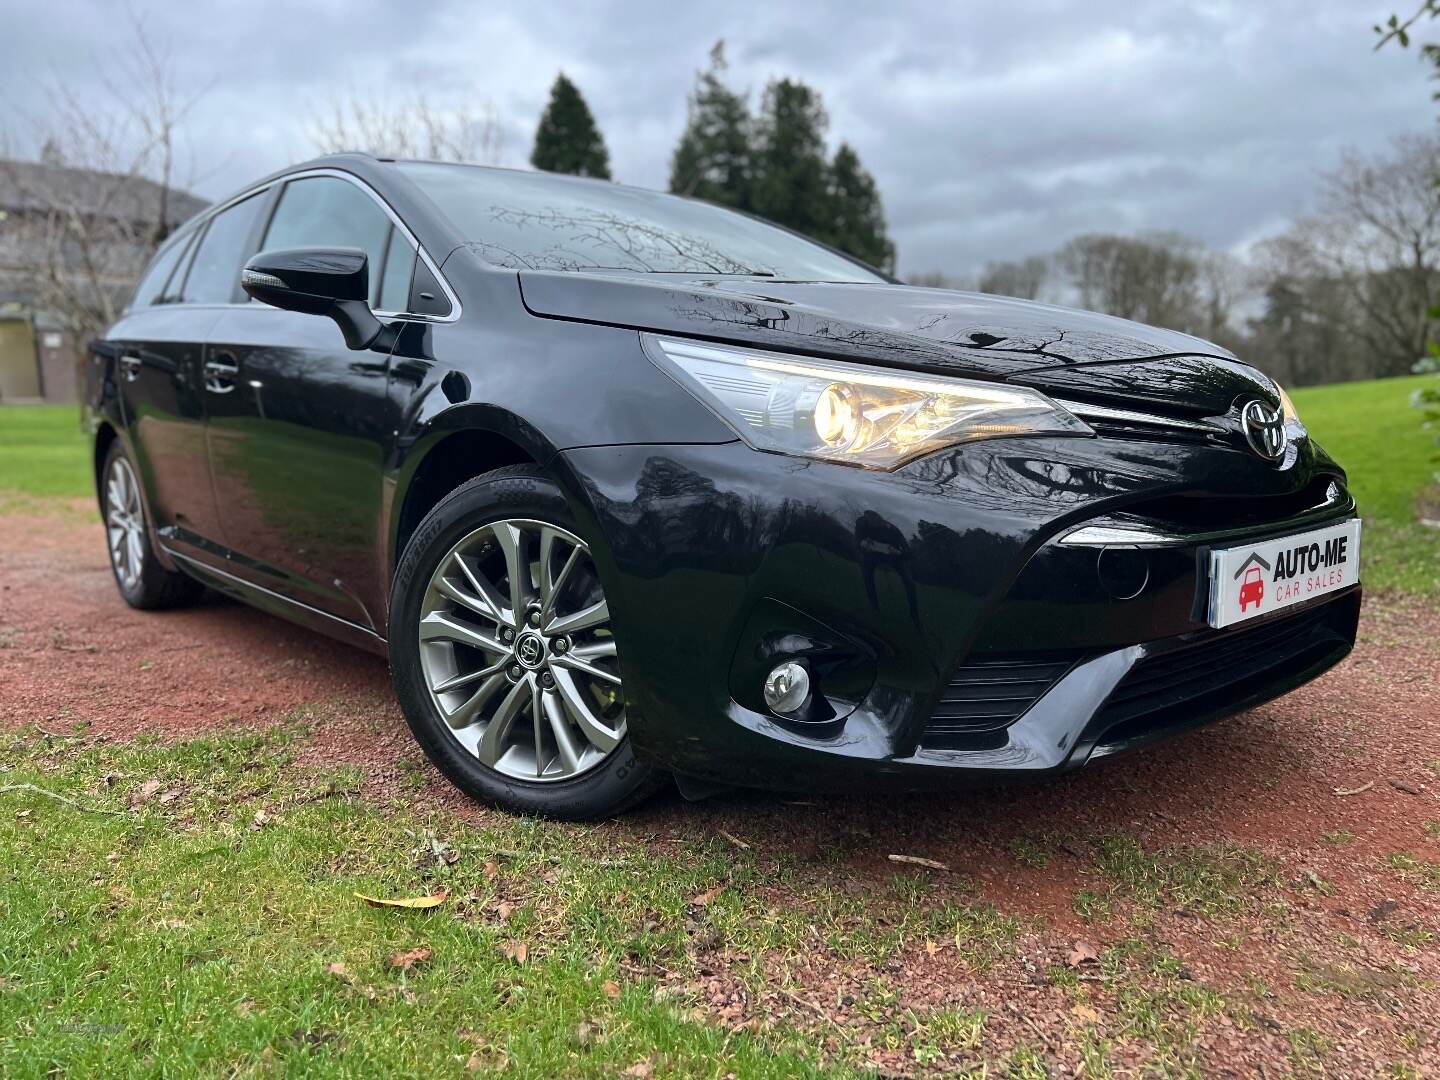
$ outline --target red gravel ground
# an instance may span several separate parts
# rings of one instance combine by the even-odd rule
[[[1440,867],[1440,808],[1440,611],[1417,601],[1371,599],[1355,654],[1337,670],[1280,701],[1137,754],[1042,784],[943,797],[808,799],[742,793],[691,806],[666,796],[622,822],[606,825],[638,843],[683,843],[729,833],[765,858],[797,860],[818,880],[867,894],[895,888],[893,853],[938,860],[951,872],[930,872],[934,902],[986,903],[1025,920],[1020,936],[982,964],[950,942],[916,942],[886,969],[846,969],[823,959],[799,973],[805,991],[745,998],[722,941],[704,945],[708,977],[683,989],[709,1003],[721,1023],[782,1018],[815,1029],[817,1040],[863,1040],[874,1024],[848,1007],[878,975],[897,987],[897,1009],[984,1009],[986,1052],[1001,1053],[1019,1042],[1041,1047],[1053,1075],[1084,1071],[1080,1018],[1136,1035],[1136,994],[1169,994],[1161,1011],[1197,1027],[1191,1046],[1207,1075],[1278,1075],[1324,1069],[1329,1075],[1386,1075],[1401,1060],[1416,1074],[1440,1073]],[[384,662],[245,607],[218,600],[188,611],[145,615],[123,605],[110,579],[100,527],[78,503],[62,511],[0,517],[0,727],[64,728],[85,721],[88,732],[123,740],[145,732],[175,739],[222,727],[266,727],[305,705],[316,705],[305,761],[362,765],[368,797],[433,799],[474,820],[491,813],[458,797],[422,760],[393,701]],[[1181,860],[1209,859],[1225,846],[1256,852],[1276,874],[1264,897],[1240,898],[1238,911],[1211,918],[1176,901],[1173,889],[1146,906],[1102,868],[1105,837],[1120,835]],[[1212,988],[1243,1010],[1174,1005],[1187,988]],[[940,1069],[876,1047],[876,1067],[904,1074]],[[1076,894],[1108,892],[1113,908],[1082,919]],[[1126,1045],[1154,1045],[1143,1038],[1109,1046],[1110,1063],[1124,1063]],[[1399,871],[1389,860],[1398,853],[1418,860],[1419,874]],[[418,769],[428,778],[417,797],[401,786]],[[1129,941],[1103,965],[1083,956]]]

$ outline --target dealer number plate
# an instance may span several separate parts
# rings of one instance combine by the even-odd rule
[[[1337,525],[1210,552],[1209,625],[1221,628],[1271,613],[1353,585],[1359,581],[1361,520],[1356,518]]]

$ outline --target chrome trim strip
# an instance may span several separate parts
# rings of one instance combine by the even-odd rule
[[[1104,519],[1077,527],[1061,536],[1058,540],[1061,545],[1090,547],[1121,546],[1155,548],[1186,546],[1240,538],[1277,529],[1308,527],[1314,518],[1321,517],[1346,503],[1347,499],[1339,485],[1332,482],[1327,489],[1325,500],[1291,517],[1270,522],[1229,529],[1220,529],[1194,533],[1183,533],[1137,522],[1109,519]]]
[[[1225,434],[1227,430],[1217,425],[1202,421],[1188,421],[1162,415],[1096,405],[1052,397],[1054,402],[1072,413],[1083,418],[1135,422],[1153,426],[1201,431],[1212,434]]]
[[[201,572],[215,575],[235,583],[238,587],[259,592],[293,607],[336,623],[373,639],[383,646],[388,646],[386,639],[377,634],[374,630],[299,601],[176,550],[161,543],[160,547],[170,557],[189,564]]]

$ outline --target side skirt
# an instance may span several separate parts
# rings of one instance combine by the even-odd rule
[[[162,551],[185,572],[207,586],[266,612],[380,656],[388,656],[387,641],[369,629],[284,596],[162,545]]]

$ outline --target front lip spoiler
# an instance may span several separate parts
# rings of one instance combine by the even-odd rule
[[[1007,745],[993,750],[952,750],[921,747],[897,764],[1013,772],[1021,775],[1078,768],[1090,761],[1129,751],[1254,707],[1284,695],[1343,660],[1353,648],[1353,637],[1334,633],[1316,644],[1330,644],[1332,648],[1283,678],[1266,671],[1252,678],[1253,688],[1133,736],[1113,739],[1110,731],[1124,727],[1123,722],[1096,726],[1110,697],[1136,665],[1149,658],[1183,650],[1237,632],[1233,629],[1204,631],[1117,649],[1078,663],[1059,679],[1025,714],[1006,729]],[[1244,630],[1303,617],[1304,613],[1337,604],[1351,603],[1358,618],[1360,584],[1243,624]]]

